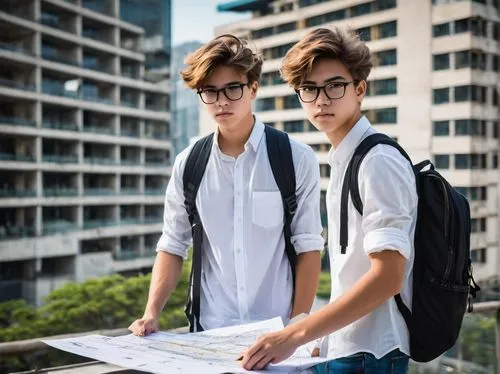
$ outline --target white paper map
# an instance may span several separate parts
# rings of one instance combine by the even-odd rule
[[[211,330],[199,333],[185,334],[176,334],[164,332],[159,332],[143,337],[131,335],[116,337],[107,337],[99,335],[90,335],[79,337],[53,340],[47,339],[42,341],[54,348],[127,368],[154,373],[206,373],[210,374],[231,373],[250,373],[243,369],[237,359],[240,353],[250,346],[260,335],[271,332],[280,330],[284,327],[280,317],[255,323]],[[276,371],[290,373],[300,372],[328,359],[310,357],[313,344],[300,347],[289,359],[278,364],[268,366],[267,371]]]

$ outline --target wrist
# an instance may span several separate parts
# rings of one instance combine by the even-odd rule
[[[305,329],[302,326],[303,324],[299,322],[296,323],[285,328],[290,330],[287,333],[287,339],[291,342],[293,346],[298,347],[302,345],[307,343],[307,338]]]

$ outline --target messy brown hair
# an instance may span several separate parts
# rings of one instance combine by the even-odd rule
[[[247,42],[229,34],[224,34],[212,40],[194,52],[188,55],[185,60],[187,67],[179,73],[187,86],[192,89],[196,89],[202,87],[212,72],[219,66],[227,66],[235,69],[242,74],[246,75],[249,84],[259,81],[263,62],[261,57],[255,53],[247,46]]]
[[[282,63],[281,72],[282,77],[293,88],[297,89],[310,73],[311,73],[314,63],[323,58],[339,59],[348,69],[352,76],[354,81],[359,81],[366,80],[373,66],[369,49],[363,41],[361,41],[357,32],[350,28],[333,27],[332,29],[322,28],[318,28],[308,33],[286,53]]]

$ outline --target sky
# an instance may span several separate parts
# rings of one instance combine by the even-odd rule
[[[219,13],[216,9],[217,4],[227,2],[229,0],[172,0],[172,45],[175,46],[188,41],[195,41],[206,42],[214,37],[214,30],[216,26],[229,23],[243,19],[250,18],[250,14],[245,14],[233,12],[227,12]]]

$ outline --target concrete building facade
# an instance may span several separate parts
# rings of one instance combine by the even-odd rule
[[[255,109],[264,122],[288,132],[296,139],[310,145],[316,152],[321,169],[322,189],[326,189],[329,175],[328,156],[329,146],[324,135],[315,131],[313,126],[306,120],[297,97],[291,88],[282,82],[279,71],[282,58],[291,46],[313,28],[347,25],[357,30],[373,52],[374,67],[368,80],[368,93],[361,109],[379,131],[394,137],[406,148],[415,162],[428,158],[433,160],[438,170],[469,199],[471,205],[472,225],[471,246],[476,278],[489,286],[483,296],[487,298],[498,298],[500,268],[499,229],[499,177],[498,163],[500,118],[499,94],[500,90],[500,0],[288,0],[262,1],[233,1],[219,4],[219,11],[252,12],[252,18],[217,28],[216,34],[232,33],[238,36],[249,38],[265,59],[260,89]],[[200,129],[203,134],[210,131],[213,125],[206,115],[200,117]]]
[[[155,245],[161,231],[165,188],[171,171],[171,145],[169,137],[168,89],[145,79],[145,56],[140,51],[143,29],[120,19],[120,0],[2,0],[0,7],[0,301],[20,297],[38,305],[47,293],[65,283],[113,273],[128,274],[150,269],[154,260]]]

